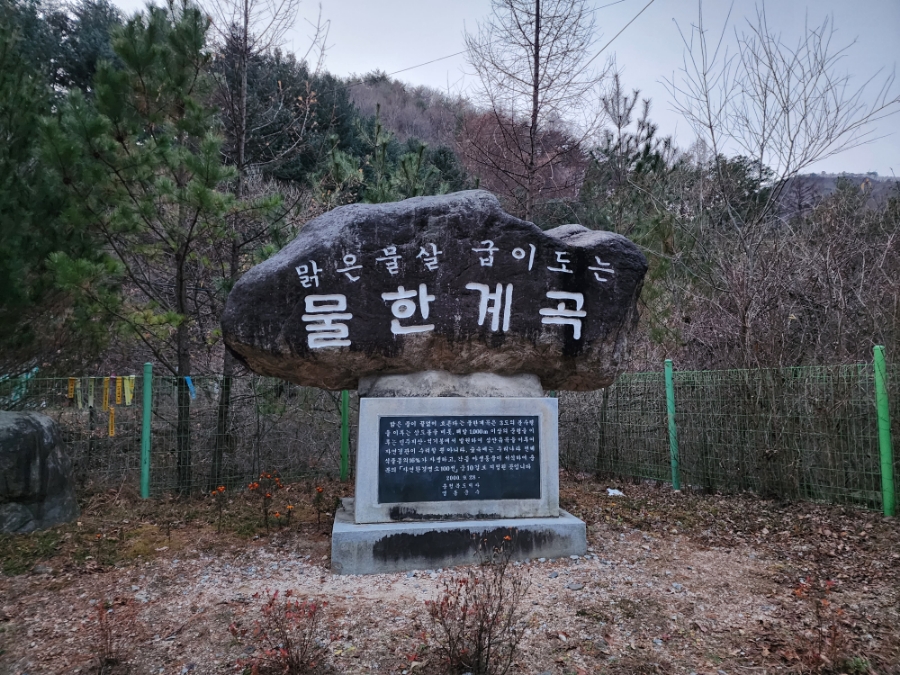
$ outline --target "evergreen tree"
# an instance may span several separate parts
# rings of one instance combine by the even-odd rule
[[[37,71],[29,65],[19,52],[21,38],[6,21],[0,21],[0,138],[4,139],[0,146],[0,219],[0,283],[5,291],[0,296],[0,314],[20,310],[28,301],[30,280],[34,271],[32,265],[39,262],[41,255],[38,242],[32,238],[33,232],[30,226],[34,218],[34,132],[41,114],[45,112],[49,96],[49,89]]]
[[[0,0],[0,16],[3,24],[19,35],[19,49],[21,56],[51,84],[61,96],[74,87],[89,92],[98,64],[102,61],[117,62],[111,43],[111,32],[122,24],[120,11],[106,0],[89,0],[60,4],[35,0]]]
[[[46,353],[53,353],[53,367],[63,368],[95,352],[104,340],[94,316],[82,306],[73,307],[57,289],[47,263],[51,252],[63,251],[74,257],[96,261],[102,257],[99,241],[87,233],[71,229],[58,219],[65,206],[66,193],[53,183],[40,157],[39,129],[41,116],[50,113],[53,97],[50,82],[33,57],[35,45],[26,41],[42,29],[36,17],[30,14],[30,6],[16,6],[0,0],[0,139],[0,252],[0,346],[4,359],[3,372],[14,371],[25,363],[33,362]]]
[[[58,121],[47,126],[47,156],[54,160],[57,175],[74,200],[64,217],[73,227],[101,235],[128,291],[117,305],[98,291],[94,281],[107,277],[108,267],[62,254],[54,258],[57,271],[71,289],[80,289],[87,299],[105,305],[131,334],[149,347],[160,364],[177,378],[177,463],[179,491],[186,494],[192,487],[189,413],[190,396],[186,378],[192,374],[192,348],[202,344],[217,327],[210,276],[210,248],[227,237],[225,216],[232,199],[216,188],[234,175],[221,162],[221,140],[215,135],[213,111],[203,103],[209,99],[209,82],[204,73],[209,57],[205,44],[208,21],[200,10],[186,3],[177,5],[172,1],[164,8],[152,6],[130,19],[112,42],[122,69],[102,62],[94,81],[95,99],[90,103],[78,90],[69,94]]]

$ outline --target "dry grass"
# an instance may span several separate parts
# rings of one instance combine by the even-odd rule
[[[533,562],[514,567],[529,585],[518,630],[524,635],[510,673],[568,675],[587,673],[832,673],[898,675],[900,664],[900,524],[871,512],[814,504],[781,504],[748,496],[675,494],[666,486],[620,484],[570,476],[562,480],[562,504],[588,523],[589,559]],[[141,501],[124,492],[95,495],[84,503],[81,521],[42,534],[4,538],[0,544],[4,574],[0,581],[0,673],[88,673],[96,662],[92,649],[97,601],[115,601],[134,608],[133,627],[115,626],[131,673],[230,673],[249,655],[227,630],[234,621],[250,625],[259,611],[252,594],[294,588],[299,597],[327,601],[329,633],[323,640],[327,665],[338,673],[423,673],[437,666],[425,601],[435,598],[452,572],[446,570],[367,577],[334,577],[328,569],[329,519],[316,526],[315,484],[294,484],[279,491],[271,512],[293,503],[292,523],[273,526],[266,536],[258,498],[229,494],[219,534],[215,498]],[[827,594],[795,591],[804,583],[821,590],[829,582]],[[621,488],[626,497],[607,497],[606,487]],[[344,486],[329,483],[324,489],[337,495]],[[832,643],[822,627],[840,632]]]

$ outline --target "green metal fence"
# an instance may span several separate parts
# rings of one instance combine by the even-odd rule
[[[150,444],[147,494],[157,495],[183,488],[191,492],[205,490],[220,482],[232,486],[244,484],[264,471],[277,471],[286,479],[341,474],[341,393],[297,386],[272,378],[250,376],[233,378],[226,423],[219,424],[221,378],[192,377],[188,410],[189,484],[182,486],[178,469],[179,452],[177,378],[153,377],[149,436]],[[58,421],[75,466],[77,478],[82,489],[105,489],[126,484],[139,491],[141,484],[141,449],[144,378],[136,374],[131,405],[115,404],[115,387],[110,384],[112,405],[104,408],[101,393],[107,378],[19,378],[0,381],[0,409],[39,411]],[[347,408],[348,426],[352,438],[358,407],[355,395],[349,395]],[[78,396],[69,397],[69,380],[74,379],[82,393],[80,407]],[[92,408],[88,403],[87,393],[93,380],[95,394]],[[212,474],[216,455],[220,456],[218,475]]]
[[[759,370],[672,371],[670,404],[674,406],[673,426],[668,423],[665,372],[625,373],[607,390],[587,393],[560,392],[560,465],[569,470],[678,483],[685,487],[727,492],[749,490],[765,496],[849,503],[875,508],[888,508],[884,501],[874,371],[871,364]],[[221,408],[221,378],[193,378],[187,414],[189,443],[178,444],[178,380],[170,377],[152,377],[146,494],[157,495],[181,488],[198,492],[220,482],[236,487],[266,471],[277,471],[287,479],[326,474],[337,476],[354,466],[352,458],[342,463],[341,445],[354,449],[358,403],[355,394],[347,396],[345,429],[350,429],[350,439],[342,433],[342,395],[257,376],[233,377],[229,408]],[[128,485],[137,490],[141,484],[141,440],[145,378],[138,372],[133,379],[79,378],[40,378],[33,375],[0,381],[0,409],[38,410],[58,420],[84,490]],[[885,370],[893,443],[900,437],[900,368],[888,365]],[[188,485],[179,471],[179,453],[190,447]],[[900,453],[893,453],[894,476],[900,474]],[[109,392],[108,405],[104,407],[103,389]],[[93,382],[93,406],[88,405]]]
[[[681,483],[685,486],[723,492],[750,490],[767,497],[820,500],[882,508],[882,477],[873,365],[869,364],[839,366],[727,371],[675,371],[673,375],[678,462]],[[671,482],[673,466],[667,417],[665,375],[661,373],[623,374],[611,388],[599,392],[562,394],[560,406],[560,462],[567,469]],[[896,443],[900,410],[900,368],[887,366],[892,435]],[[900,473],[900,458],[893,452],[894,477]]]

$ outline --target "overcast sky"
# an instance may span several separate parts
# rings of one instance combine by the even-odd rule
[[[326,68],[336,75],[362,74],[378,69],[409,83],[426,85],[454,92],[472,90],[478,83],[467,66],[464,54],[412,69],[405,69],[464,50],[464,31],[473,30],[490,12],[490,0],[321,0],[322,14],[330,23]],[[784,40],[792,45],[802,33],[805,22],[814,27],[830,15],[836,29],[833,47],[850,45],[840,67],[852,77],[851,85],[859,86],[876,76],[869,88],[874,94],[878,83],[893,72],[900,60],[900,0],[869,0],[864,3],[845,0],[772,0],[765,5],[770,27],[782,33]],[[695,136],[686,122],[671,110],[670,97],[662,80],[678,76],[684,50],[678,26],[688,34],[698,15],[698,0],[655,0],[607,49],[607,54],[614,55],[627,89],[637,88],[653,101],[651,118],[659,124],[661,133],[674,135],[679,146],[689,145]],[[900,174],[900,114],[877,123],[878,141],[841,154],[814,165],[811,170],[860,173],[874,170],[883,175]],[[595,0],[599,50],[639,13],[649,0]],[[306,0],[300,10],[300,17],[285,47],[301,54],[306,51],[310,29],[307,20],[314,20],[319,6],[312,0]],[[729,2],[708,0],[704,3],[705,25],[718,36],[730,6]],[[745,25],[745,17],[755,16],[755,0],[734,0],[731,21],[739,27]],[[139,0],[116,0],[129,13],[145,4]]]

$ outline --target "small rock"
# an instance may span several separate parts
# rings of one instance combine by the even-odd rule
[[[672,584],[672,588],[676,593],[680,593],[684,590],[684,586],[681,584],[676,582]]]
[[[409,571],[406,575],[407,578],[411,578],[415,577],[415,572],[413,571]]]
[[[575,560],[579,560],[580,558],[580,556],[576,555],[572,555],[571,554],[570,559]]]
[[[53,569],[46,565],[40,564],[36,564],[32,569],[32,573],[37,574],[46,574],[48,575],[53,574]]]
[[[570,590],[576,591],[584,589],[584,585],[580,583],[574,582],[570,582],[570,583],[566,585],[566,588]]]
[[[621,491],[617,489],[609,488],[607,488],[607,495],[613,497],[625,496],[625,494]]]
[[[653,644],[658,646],[662,646],[663,645],[663,641],[661,639],[657,638],[656,638],[654,639],[653,640]]]
[[[558,572],[554,571],[548,575],[550,579],[556,578],[559,576]]]
[[[546,562],[546,558],[542,557],[538,559],[538,562],[542,563]]]

